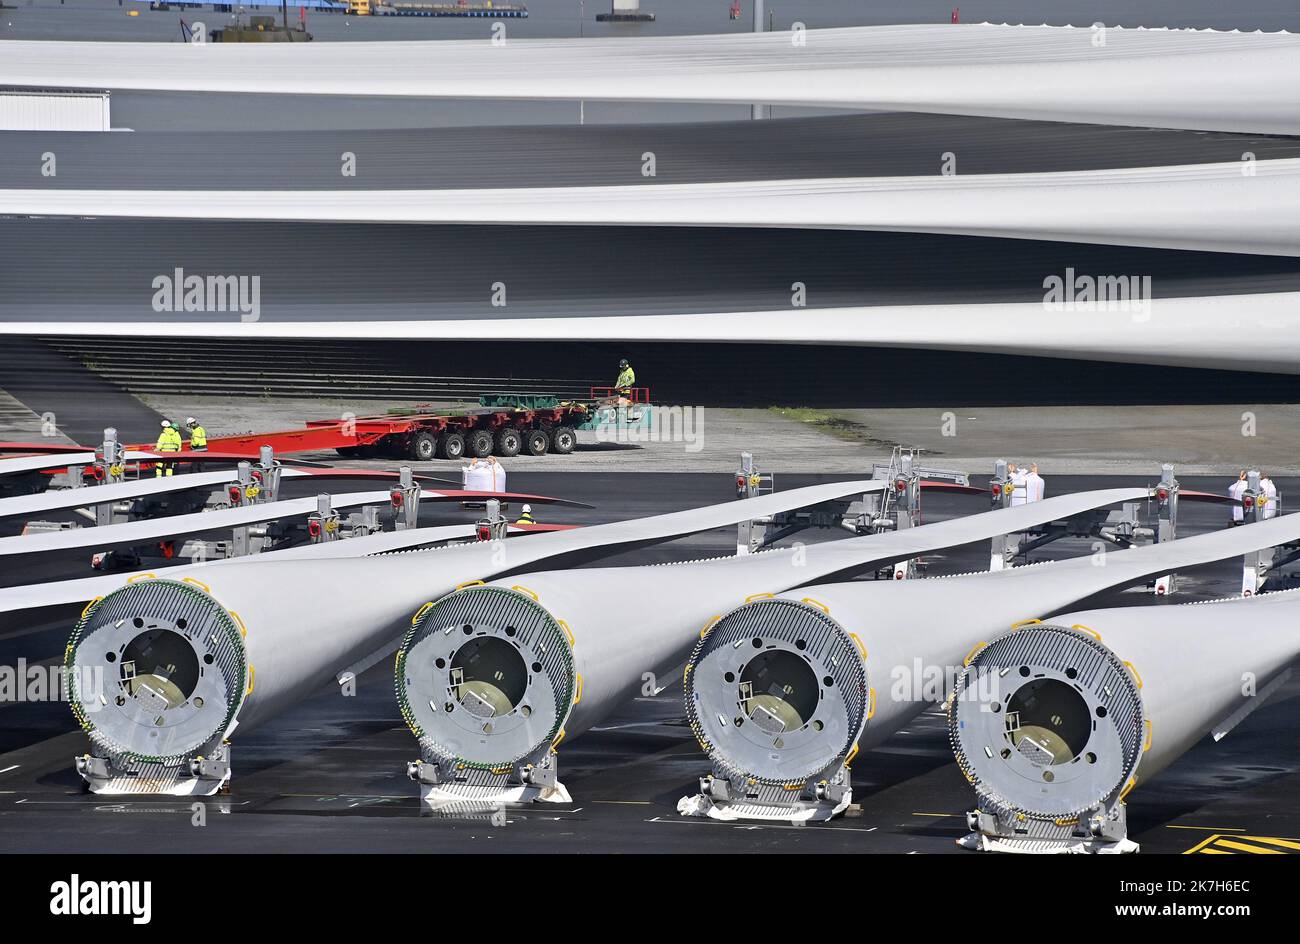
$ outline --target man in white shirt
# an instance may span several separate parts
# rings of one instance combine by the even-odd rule
[[[1277,516],[1278,504],[1278,490],[1269,476],[1261,470],[1260,477],[1260,486],[1266,501],[1260,517],[1267,519]]]
[[[1028,500],[1028,473],[1011,464],[1008,468],[1008,483],[1012,490],[1010,505],[1014,507],[1026,504]]]
[[[1242,470],[1237,481],[1233,482],[1227,493],[1232,502],[1231,509],[1232,526],[1243,524],[1243,509],[1241,503],[1242,496],[1248,485],[1246,471]]]
[[[1045,480],[1038,474],[1038,466],[1035,464],[1031,464],[1029,473],[1026,478],[1027,492],[1026,500],[1029,502],[1034,502],[1043,500],[1045,493]]]

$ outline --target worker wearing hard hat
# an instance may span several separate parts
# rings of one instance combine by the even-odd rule
[[[182,440],[179,432],[169,420],[164,419],[160,422],[161,431],[155,446],[155,451],[159,453],[171,453],[180,452],[182,448]],[[175,462],[160,462],[155,464],[155,477],[174,475]]]
[[[1227,494],[1231,501],[1231,522],[1233,526],[1242,525],[1244,517],[1244,512],[1241,499],[1248,486],[1246,470],[1240,470],[1238,479],[1229,487]]]
[[[537,523],[532,516],[530,504],[523,504],[521,511],[521,515],[514,524],[519,525],[531,525]]]
[[[631,399],[633,387],[636,381],[636,374],[626,358],[619,361],[620,372],[616,381],[615,387],[619,396],[626,399]]]
[[[193,451],[207,451],[208,447],[206,430],[199,422],[196,418],[191,416],[187,418],[185,424],[190,433],[190,449]]]

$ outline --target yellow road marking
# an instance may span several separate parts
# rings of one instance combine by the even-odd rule
[[[1256,842],[1261,842],[1279,846],[1291,850],[1300,851],[1300,841],[1274,837],[1244,837]]]
[[[1234,835],[1230,836],[1217,833],[1208,837],[1190,849],[1184,854],[1234,854],[1238,853],[1259,854],[1283,854],[1300,853],[1300,840],[1286,838],[1243,835]]]
[[[1226,848],[1254,854],[1282,854],[1278,850],[1265,848],[1256,847],[1249,844],[1234,841],[1227,839],[1219,839],[1216,844],[1219,848]]]

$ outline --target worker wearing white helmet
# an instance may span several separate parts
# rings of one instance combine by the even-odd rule
[[[191,416],[187,418],[185,424],[190,432],[190,449],[193,451],[207,451],[208,447],[206,430],[199,422],[196,418]]]
[[[182,448],[182,440],[179,432],[169,420],[163,419],[160,424],[161,431],[155,446],[155,451],[159,453],[167,453],[180,452]],[[175,463],[169,462],[160,462],[155,465],[155,477],[170,476],[174,474]]]
[[[531,512],[531,504],[523,504],[521,511],[521,515],[515,523],[518,525],[531,525],[536,523]]]

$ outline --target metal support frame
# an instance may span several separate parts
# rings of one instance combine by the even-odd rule
[[[399,484],[390,492],[390,506],[392,508],[395,530],[415,529],[418,525],[420,486],[414,482],[411,466],[401,466],[399,473]]]
[[[572,799],[558,776],[559,758],[549,741],[512,764],[504,771],[490,771],[466,768],[453,760],[426,753],[418,760],[407,762],[407,777],[418,784],[422,803],[436,811],[464,813],[501,808],[505,804],[518,804],[534,802],[568,803]]]
[[[1173,464],[1161,465],[1161,479],[1152,489],[1145,509],[1140,502],[1126,502],[1120,509],[1113,511],[1099,509],[1065,520],[1055,521],[1023,533],[1004,535],[991,541],[990,570],[995,571],[1010,567],[1016,559],[1063,538],[1095,538],[1122,549],[1172,541],[1177,537],[1178,504],[1181,486],[1175,475]],[[993,508],[1009,507],[1012,492],[1007,461],[999,459],[989,486]],[[1150,586],[1157,595],[1172,595],[1176,589],[1176,575],[1171,573],[1156,578]],[[1249,582],[1254,564],[1247,562],[1244,584]]]
[[[260,482],[261,501],[274,502],[279,500],[281,473],[282,468],[280,464],[274,457],[273,447],[263,445],[260,449],[260,460],[255,474]]]
[[[233,528],[229,540],[187,539],[171,556],[182,557],[195,562],[251,556],[276,549],[305,528],[310,543],[363,537],[384,531],[380,505],[367,505],[344,517],[332,508],[332,496],[323,493],[317,498],[318,508],[304,522],[273,520]],[[158,556],[141,552],[141,548],[124,548],[96,554],[92,559],[96,569],[110,569],[129,564],[133,566],[147,565]]]
[[[122,484],[127,481],[126,472],[125,447],[118,441],[116,428],[106,428],[104,432],[104,442],[96,449],[94,461],[85,467],[73,466],[57,477],[69,489],[86,489],[86,506],[70,510],[97,527],[119,524],[146,517],[185,513],[207,506],[220,508],[228,499],[225,489],[205,495],[202,500],[176,492],[116,501],[94,502],[95,489],[104,485]],[[75,522],[32,520],[25,523],[24,534],[46,533],[83,527]],[[111,552],[107,555],[95,555],[101,560],[112,556]],[[87,478],[94,479],[95,485],[87,484]],[[87,469],[94,469],[88,477]]]
[[[1006,460],[1000,459],[996,461],[994,474],[990,482],[990,495],[992,510],[1009,507],[1012,492],[1010,478],[1009,465]],[[1014,558],[1014,550],[1017,542],[1013,535],[1003,534],[992,539],[991,545],[989,571],[1004,570]]]
[[[476,522],[476,536],[479,541],[489,541],[502,540],[506,538],[508,529],[508,522],[503,513],[501,502],[496,499],[490,499],[485,502],[485,515]]]
[[[1300,559],[1300,542],[1289,542],[1278,546],[1253,551],[1243,556],[1241,591],[1243,597],[1252,596],[1266,589],[1273,591],[1292,589],[1300,586],[1300,574],[1283,572],[1282,568]],[[1260,471],[1252,469],[1247,472],[1247,486],[1240,497],[1243,525],[1275,517],[1281,513],[1282,496],[1280,492],[1269,495]]]
[[[118,439],[117,430],[111,427],[104,430],[104,438],[100,448],[97,452],[94,464],[101,470],[102,475],[96,477],[105,483],[112,483],[125,481],[125,449]]]
[[[1173,465],[1167,463],[1161,466],[1162,476],[1155,489],[1156,511],[1156,520],[1153,538],[1155,543],[1164,543],[1176,539],[1178,499],[1180,486],[1175,476]],[[1171,573],[1156,577],[1152,588],[1156,595],[1165,596],[1173,594],[1176,589],[1176,575]]]
[[[919,524],[920,499],[920,474],[914,466],[914,455],[900,453],[897,473],[893,476],[891,485],[894,505],[894,530],[907,530]],[[892,568],[892,579],[897,580],[907,579],[916,576],[917,568],[915,558],[896,562]]]
[[[758,471],[752,452],[743,452],[741,458],[741,464],[735,473],[736,497],[740,499],[752,498],[775,491],[774,475]],[[768,526],[774,522],[772,518],[744,520],[737,525],[737,555],[745,555],[756,551],[776,538],[767,533]]]
[[[872,492],[853,499],[841,499],[821,503],[805,508],[751,519],[737,523],[737,555],[741,556],[752,553],[807,528],[843,528],[855,534],[869,533],[878,497]],[[741,465],[734,474],[737,499],[754,498],[775,492],[775,475],[759,471],[752,454],[745,451],[741,457]]]
[[[765,0],[754,0],[753,19],[753,33],[762,33],[767,31],[767,27],[765,15]],[[751,106],[751,120],[761,120],[770,117],[770,106],[754,102]]]
[[[383,530],[379,519],[379,507],[373,506],[365,506],[358,511],[349,515],[345,523],[341,536],[347,538],[368,536]]]
[[[308,535],[311,543],[322,543],[338,539],[340,535],[340,515],[332,508],[332,497],[328,494],[320,494],[317,498],[317,511],[308,516]]]
[[[121,482],[125,480],[125,450],[118,440],[116,428],[105,428],[102,445],[97,451],[94,465],[97,470],[96,479],[106,484]],[[94,505],[95,525],[104,526],[113,523],[115,511],[112,503]],[[70,487],[81,487],[84,483],[84,469],[79,467],[74,470],[69,468],[68,480]]]
[[[251,504],[257,500],[261,492],[260,486],[253,480],[251,463],[247,461],[241,461],[237,464],[236,473],[236,480],[226,486],[226,500],[218,505],[221,507],[240,507]]]
[[[165,768],[161,765],[105,756],[95,752],[87,753],[75,759],[75,769],[85,780],[91,792],[106,796],[148,794],[171,796],[208,796],[228,792],[231,775],[231,746],[224,741],[207,749],[205,753],[191,756],[183,767]]]
[[[906,529],[919,524],[922,480],[948,482],[965,486],[970,485],[968,473],[956,470],[922,467],[917,462],[917,450],[896,446],[887,465],[873,466],[872,480],[889,483],[881,492],[866,493],[855,499],[838,499],[795,511],[783,512],[738,523],[737,555],[752,553],[807,528],[841,528],[858,535]],[[752,498],[775,491],[774,474],[759,472],[752,454],[745,452],[734,475],[737,499]],[[918,559],[899,563],[888,571],[896,580],[914,576],[923,562]]]
[[[889,485],[880,495],[870,497],[869,530],[878,533],[893,530],[904,530],[914,527],[920,523],[922,481],[948,482],[969,487],[969,475],[962,471],[921,466],[918,461],[919,449],[894,446],[888,465],[873,466],[873,479],[886,481]],[[925,563],[920,558],[899,562],[887,571],[891,579],[907,579],[916,576]]]

